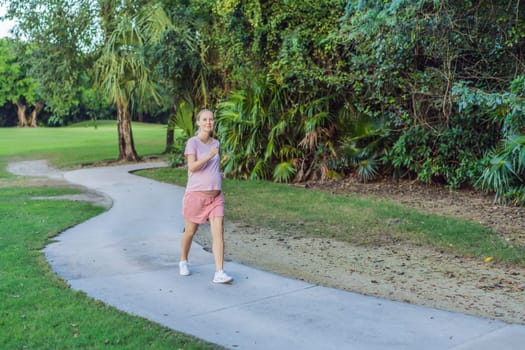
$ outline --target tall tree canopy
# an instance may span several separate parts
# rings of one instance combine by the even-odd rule
[[[525,204],[525,166],[523,138],[525,119],[520,111],[525,110],[523,78],[525,74],[525,6],[518,0],[444,1],[414,0],[289,0],[77,0],[0,0],[9,7],[9,14],[19,21],[18,34],[35,48],[27,57],[32,77],[37,80],[40,94],[55,113],[64,113],[78,101],[78,81],[90,76],[118,108],[120,159],[138,159],[133,147],[130,121],[135,109],[172,113],[169,131],[177,124],[191,134],[191,114],[180,113],[182,105],[192,111],[206,106],[216,110],[219,133],[225,151],[224,166],[231,176],[270,179],[277,181],[304,181],[312,178],[354,175],[365,182],[383,175],[414,178],[426,182],[440,182],[452,188],[468,185],[496,192],[499,200]]]
[[[159,101],[155,82],[151,73],[151,68],[145,58],[148,46],[153,45],[172,24],[160,5],[150,1],[76,0],[57,0],[53,1],[33,0],[21,1],[1,1],[8,6],[8,15],[17,19],[18,25],[15,29],[15,33],[22,42],[29,42],[34,48],[29,56],[24,58],[30,67],[31,74],[39,83],[40,92],[49,108],[58,116],[67,114],[70,109],[79,103],[82,91],[80,87],[87,71],[97,77],[92,82],[104,91],[117,108],[119,147],[119,160],[135,161],[139,159],[134,146],[131,125],[131,114],[135,105],[140,104],[148,97]]]

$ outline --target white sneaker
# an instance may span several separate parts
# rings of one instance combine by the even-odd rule
[[[179,271],[180,275],[185,276],[187,276],[191,274],[190,270],[189,269],[189,263],[186,261],[180,261],[179,264]]]
[[[234,279],[223,271],[225,270],[223,270],[215,272],[213,280],[213,283],[218,283],[222,284],[231,283],[233,280]]]

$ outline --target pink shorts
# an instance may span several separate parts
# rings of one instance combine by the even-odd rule
[[[218,217],[224,217],[224,195],[221,191],[218,195],[212,195],[196,191],[192,191],[190,192],[185,192],[183,200],[183,209],[182,213],[185,219],[197,224],[204,224],[209,218]]]

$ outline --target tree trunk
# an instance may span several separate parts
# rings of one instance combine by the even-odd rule
[[[173,112],[170,116],[168,123],[166,137],[166,145],[164,153],[170,153],[172,149],[174,142],[174,128],[175,120],[177,109],[176,105],[173,105]]]
[[[44,106],[44,102],[42,101],[37,101],[34,106],[34,108],[31,113],[29,121],[29,126],[32,127],[37,127],[37,117],[40,112],[43,108]]]
[[[131,118],[131,114],[129,110],[126,105],[121,102],[117,102],[117,110],[118,130],[119,150],[119,154],[118,161],[128,161],[135,162],[140,160],[135,149],[133,137],[132,133]]]
[[[20,102],[17,102],[16,105],[17,105],[17,109],[18,123],[20,127],[26,127],[28,124],[26,117],[26,105]]]
[[[174,144],[174,130],[173,126],[168,126],[166,136],[166,147],[164,153],[170,153]]]

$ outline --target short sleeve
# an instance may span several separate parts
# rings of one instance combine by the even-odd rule
[[[193,137],[188,140],[185,148],[184,155],[188,155],[191,154],[196,155],[197,153],[197,144],[195,138],[194,139]]]

